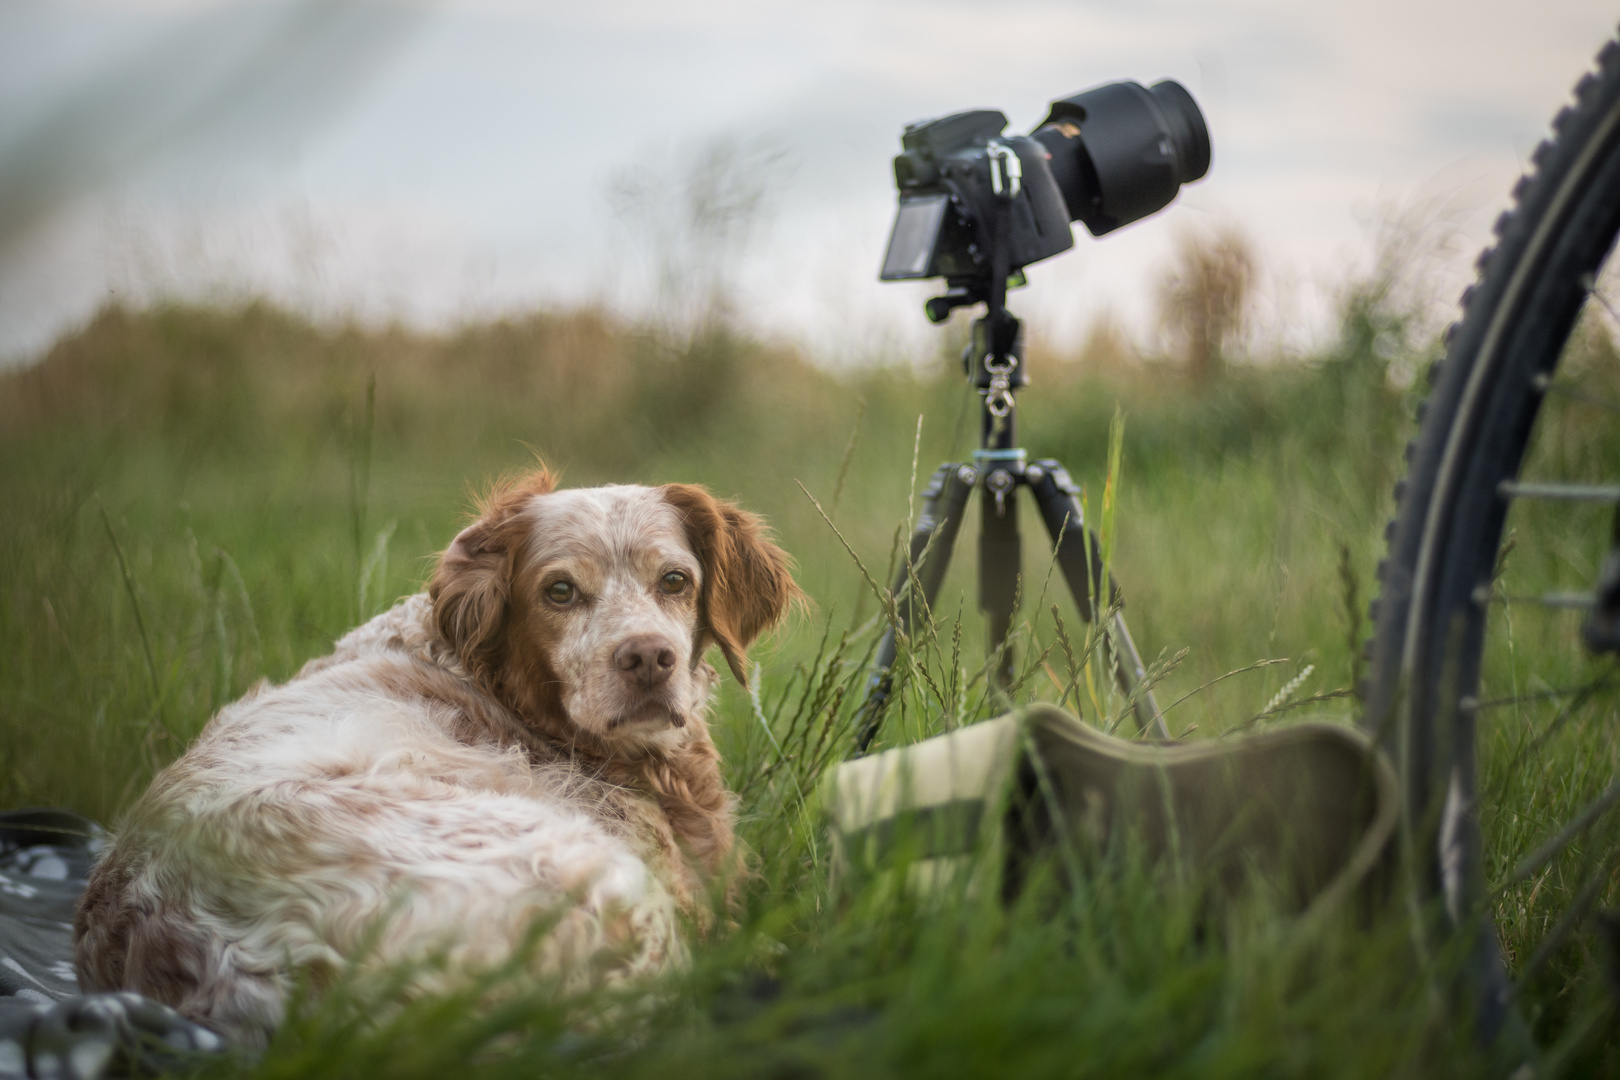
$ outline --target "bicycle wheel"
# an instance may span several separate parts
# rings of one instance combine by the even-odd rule
[[[1580,646],[1582,619],[1606,554],[1620,542],[1614,525],[1620,478],[1620,378],[1614,274],[1603,274],[1620,224],[1620,42],[1609,42],[1534,156],[1532,172],[1515,187],[1515,206],[1496,223],[1497,244],[1481,256],[1479,280],[1463,296],[1463,317],[1451,330],[1412,444],[1373,613],[1374,632],[1364,720],[1396,759],[1401,779],[1410,887],[1422,913],[1422,939],[1432,955],[1451,957],[1482,1037],[1494,1038],[1511,1019],[1516,1001],[1540,1040],[1558,1036],[1602,982],[1603,951],[1587,915],[1620,902],[1620,815],[1605,814],[1620,798],[1620,674],[1611,655],[1592,655]]]

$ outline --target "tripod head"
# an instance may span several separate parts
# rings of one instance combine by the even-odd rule
[[[985,303],[985,315],[973,321],[972,333],[963,355],[964,371],[982,396],[981,447],[985,450],[1011,450],[1015,442],[1014,391],[1028,384],[1022,322],[1005,309],[1008,285],[1026,282],[1021,266],[1009,282],[1015,240],[1014,213],[1024,192],[1020,158],[1001,144],[993,144],[988,157],[991,197],[982,214],[979,243],[974,246],[982,271],[950,278],[948,291],[925,302],[925,314],[935,324],[943,322],[955,308]]]
[[[974,320],[970,339],[962,354],[963,369],[970,383],[981,396],[981,448],[988,450],[1008,450],[1016,445],[1015,392],[1029,384],[1022,321],[1003,309],[1001,316],[1002,338],[999,342],[988,315]]]

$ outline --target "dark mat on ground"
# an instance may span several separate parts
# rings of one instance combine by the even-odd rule
[[[164,1006],[131,993],[80,994],[73,968],[72,925],[75,903],[86,886],[91,861],[104,840],[100,825],[66,810],[32,809],[0,813],[0,1079],[77,1080],[151,1074],[180,1066],[191,1055],[224,1051],[226,1045],[218,1036]]]

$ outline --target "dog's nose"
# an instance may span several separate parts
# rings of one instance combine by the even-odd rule
[[[627,639],[615,649],[613,656],[615,664],[626,679],[645,689],[652,689],[667,681],[675,667],[677,659],[675,651],[665,638],[655,635],[639,635]]]

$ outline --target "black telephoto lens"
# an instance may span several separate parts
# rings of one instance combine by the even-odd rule
[[[1101,235],[1158,211],[1174,198],[1181,185],[1204,177],[1210,165],[1211,147],[1207,126],[1194,99],[1180,84],[1167,79],[1147,89],[1132,81],[1108,84],[1054,102],[1045,121],[1032,136],[1051,153],[1050,165],[1072,219],[1083,222],[1093,235]]]
[[[1201,179],[1207,174],[1211,161],[1211,145],[1209,133],[1200,109],[1191,95],[1181,84],[1172,80],[1163,80],[1148,89],[1158,104],[1164,116],[1177,152],[1180,184],[1185,184]]]

